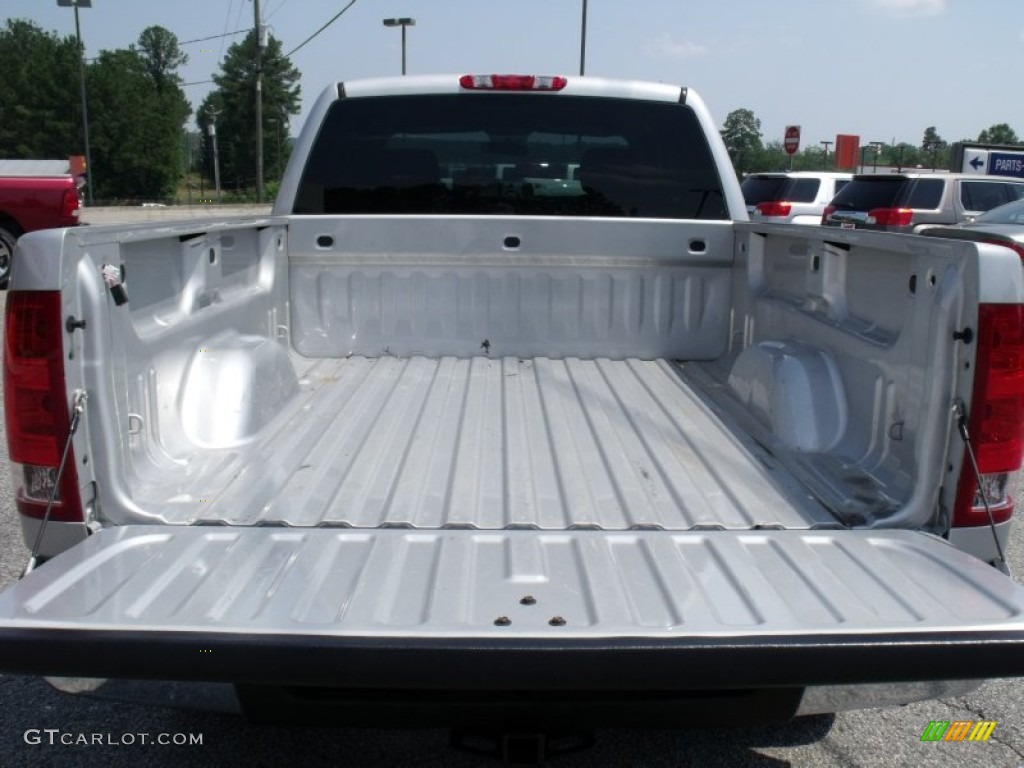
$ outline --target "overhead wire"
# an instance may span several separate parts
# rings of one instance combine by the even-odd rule
[[[282,0],[279,4],[270,11],[264,14],[264,19],[268,20],[276,14],[287,4],[288,0]]]
[[[350,0],[350,2],[340,11],[304,41],[290,51],[285,54],[285,56],[290,56],[299,50],[316,37],[332,24],[352,6],[355,4],[356,0]]]
[[[229,0],[227,11],[225,18],[224,26],[225,32],[228,28],[234,5],[234,0]],[[244,0],[239,0],[239,7],[238,12],[234,26],[239,27],[241,22],[241,15],[244,5]],[[222,39],[219,54],[219,58],[224,58],[224,42]]]
[[[222,34],[188,40],[178,42],[178,44],[183,45],[207,41],[244,33],[250,31],[248,28],[231,32],[226,32]]]

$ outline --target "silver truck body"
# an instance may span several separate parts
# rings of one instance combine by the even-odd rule
[[[86,411],[72,444],[88,521],[47,523],[41,552],[56,556],[0,595],[0,666],[6,671],[55,675],[205,680],[362,690],[703,692],[738,689],[798,691],[781,716],[794,714],[803,690],[872,683],[909,683],[1024,674],[1024,591],[995,568],[950,543],[950,513],[964,456],[951,404],[971,401],[973,348],[953,336],[975,323],[978,303],[1018,304],[1024,295],[1020,261],[1008,248],[966,242],[723,220],[487,215],[289,214],[319,122],[338,99],[459,91],[448,79],[406,79],[346,85],[325,93],[300,140],[273,217],[68,230],[25,237],[12,275],[15,290],[61,290],[61,314],[89,321],[66,338],[66,394],[88,392]],[[697,95],[669,87],[571,79],[565,93],[687,104],[702,125],[718,168],[728,168],[724,149]],[[101,275],[108,264],[125,265],[129,302],[115,306]],[[722,174],[724,206],[735,219],[745,214],[732,172]],[[968,537],[978,556],[993,560],[992,530]],[[25,517],[28,540],[40,523]]]

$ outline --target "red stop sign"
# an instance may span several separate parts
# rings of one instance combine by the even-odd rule
[[[798,150],[800,142],[800,126],[793,125],[785,127],[784,146],[785,151],[790,155],[794,155]]]

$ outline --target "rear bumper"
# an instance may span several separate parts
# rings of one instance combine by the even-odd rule
[[[810,686],[1024,676],[1024,635],[1009,639],[997,633],[974,633],[957,639],[941,633],[911,637],[895,633],[870,638],[843,636],[820,638],[705,640],[574,639],[570,641],[527,639],[517,641],[245,636],[212,632],[163,632],[35,630],[12,632],[1,630],[0,639],[3,673],[174,680],[212,681],[367,689],[490,691],[672,691]]]

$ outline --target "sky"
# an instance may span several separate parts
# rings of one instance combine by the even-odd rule
[[[1004,121],[1024,137],[1024,101],[1011,83],[1024,66],[1024,0],[602,0],[587,0],[586,75],[659,81],[687,86],[702,95],[719,127],[732,109],[751,109],[760,121],[764,142],[781,141],[787,125],[801,125],[804,146],[851,132],[865,141],[904,141],[919,145],[925,128],[934,125],[945,140],[976,139],[980,130]],[[341,17],[289,58],[302,74],[302,112],[292,120],[292,136],[298,133],[312,104],[325,87],[339,80],[401,74],[401,30],[382,26],[384,17],[414,17],[417,25],[407,30],[408,74],[490,72],[578,75],[583,0],[358,0]],[[190,60],[180,71],[193,107],[199,106],[229,45],[242,35],[185,43],[254,26],[253,0],[92,0],[92,7],[79,10],[86,55],[133,44],[146,26],[162,25],[177,35]],[[347,5],[349,0],[260,0],[262,17],[288,53]],[[52,0],[0,0],[0,22],[20,17],[61,35],[74,35],[74,12]]]

